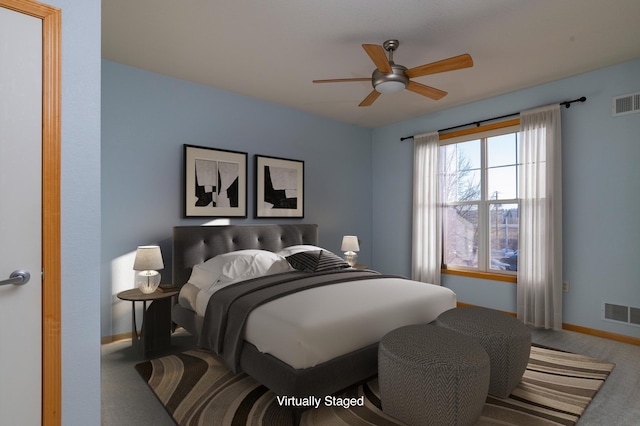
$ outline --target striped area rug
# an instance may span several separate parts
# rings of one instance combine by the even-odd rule
[[[287,408],[279,406],[274,394],[245,374],[234,375],[207,351],[193,350],[136,364],[136,368],[179,426],[201,425],[286,426],[292,424],[291,412]],[[614,364],[580,355],[540,347],[532,346],[530,361],[521,382],[508,399],[500,399],[489,396],[477,425],[574,425],[580,417],[613,368]],[[329,407],[321,404],[319,409],[311,409],[304,412],[300,424],[311,426],[327,425],[378,426],[403,424],[382,413],[377,380],[373,379],[365,384],[354,387],[345,392],[344,396],[364,397],[365,405],[347,408]]]

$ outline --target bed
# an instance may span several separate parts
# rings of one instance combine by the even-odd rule
[[[456,306],[456,295],[447,288],[350,268],[312,273],[299,268],[275,273],[263,278],[254,278],[224,288],[213,294],[232,293],[242,286],[259,285],[265,279],[270,292],[274,281],[285,282],[285,286],[299,285],[293,282],[305,282],[306,290],[267,300],[243,316],[239,326],[241,333],[234,341],[236,350],[231,356],[219,354],[233,371],[243,371],[279,395],[303,397],[330,395],[377,374],[377,348],[379,339],[389,330],[411,323],[432,321],[441,313]],[[288,256],[289,262],[298,257],[283,249],[294,246],[318,248],[318,227],[314,224],[284,224],[280,225],[181,226],[173,229],[173,283],[182,287],[180,302],[172,307],[172,320],[200,339],[200,345],[216,352],[215,343],[224,341],[225,348],[234,346],[212,332],[220,327],[209,325],[212,317],[221,315],[219,307],[226,306],[224,302],[213,303],[213,295],[205,308],[183,303],[195,273],[205,262],[248,250],[263,250]],[[230,307],[228,316],[219,321],[232,323],[237,316]],[[409,294],[403,301],[400,295],[399,286],[407,286]],[[310,252],[327,256],[327,250]],[[327,285],[316,284],[327,279],[331,282]],[[234,300],[229,306],[242,305]]]

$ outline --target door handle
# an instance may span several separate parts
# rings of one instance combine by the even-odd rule
[[[10,274],[9,279],[4,280],[0,282],[0,286],[13,284],[16,285],[23,285],[27,283],[30,279],[30,272],[23,270],[16,270]]]

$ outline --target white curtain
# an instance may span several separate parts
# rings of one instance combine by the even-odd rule
[[[438,195],[439,187],[439,136],[437,132],[414,136],[413,204],[412,255],[412,279],[419,281],[440,285],[441,281],[441,212]]]
[[[520,113],[519,151],[520,161],[518,177],[520,203],[519,220],[520,226],[517,295],[517,316],[524,322],[538,327],[562,329],[562,215],[561,136],[560,106],[556,104],[527,111]]]

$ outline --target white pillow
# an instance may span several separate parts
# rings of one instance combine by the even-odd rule
[[[224,264],[221,275],[218,278],[217,282],[228,282],[244,280],[259,276],[265,275],[270,271],[271,274],[285,271],[279,271],[277,267],[271,270],[273,266],[283,261],[287,263],[285,258],[274,253],[266,251],[247,256],[240,256]]]
[[[201,293],[212,295],[219,290],[234,283],[261,276],[264,276],[293,270],[289,263],[285,258],[274,253],[268,252],[269,254],[258,253],[250,257],[240,257],[226,264],[223,268],[222,273],[212,286]],[[201,305],[202,302],[198,301],[197,305],[200,310],[207,308]]]
[[[227,282],[237,281],[241,279],[247,279],[258,275],[265,274],[271,267],[275,268],[273,273],[281,272],[273,265],[277,262],[282,262],[287,263],[283,257],[269,251],[254,249],[245,249],[221,254],[194,266],[188,282],[203,290],[209,290],[212,285],[220,281]]]
[[[323,248],[313,245],[294,245],[285,248],[276,253],[284,257],[286,257],[300,252],[309,251],[316,251],[320,250],[329,251]]]
[[[204,263],[193,265],[191,276],[187,282],[195,286],[200,290],[207,289],[217,280],[220,274],[220,271],[210,270]]]

